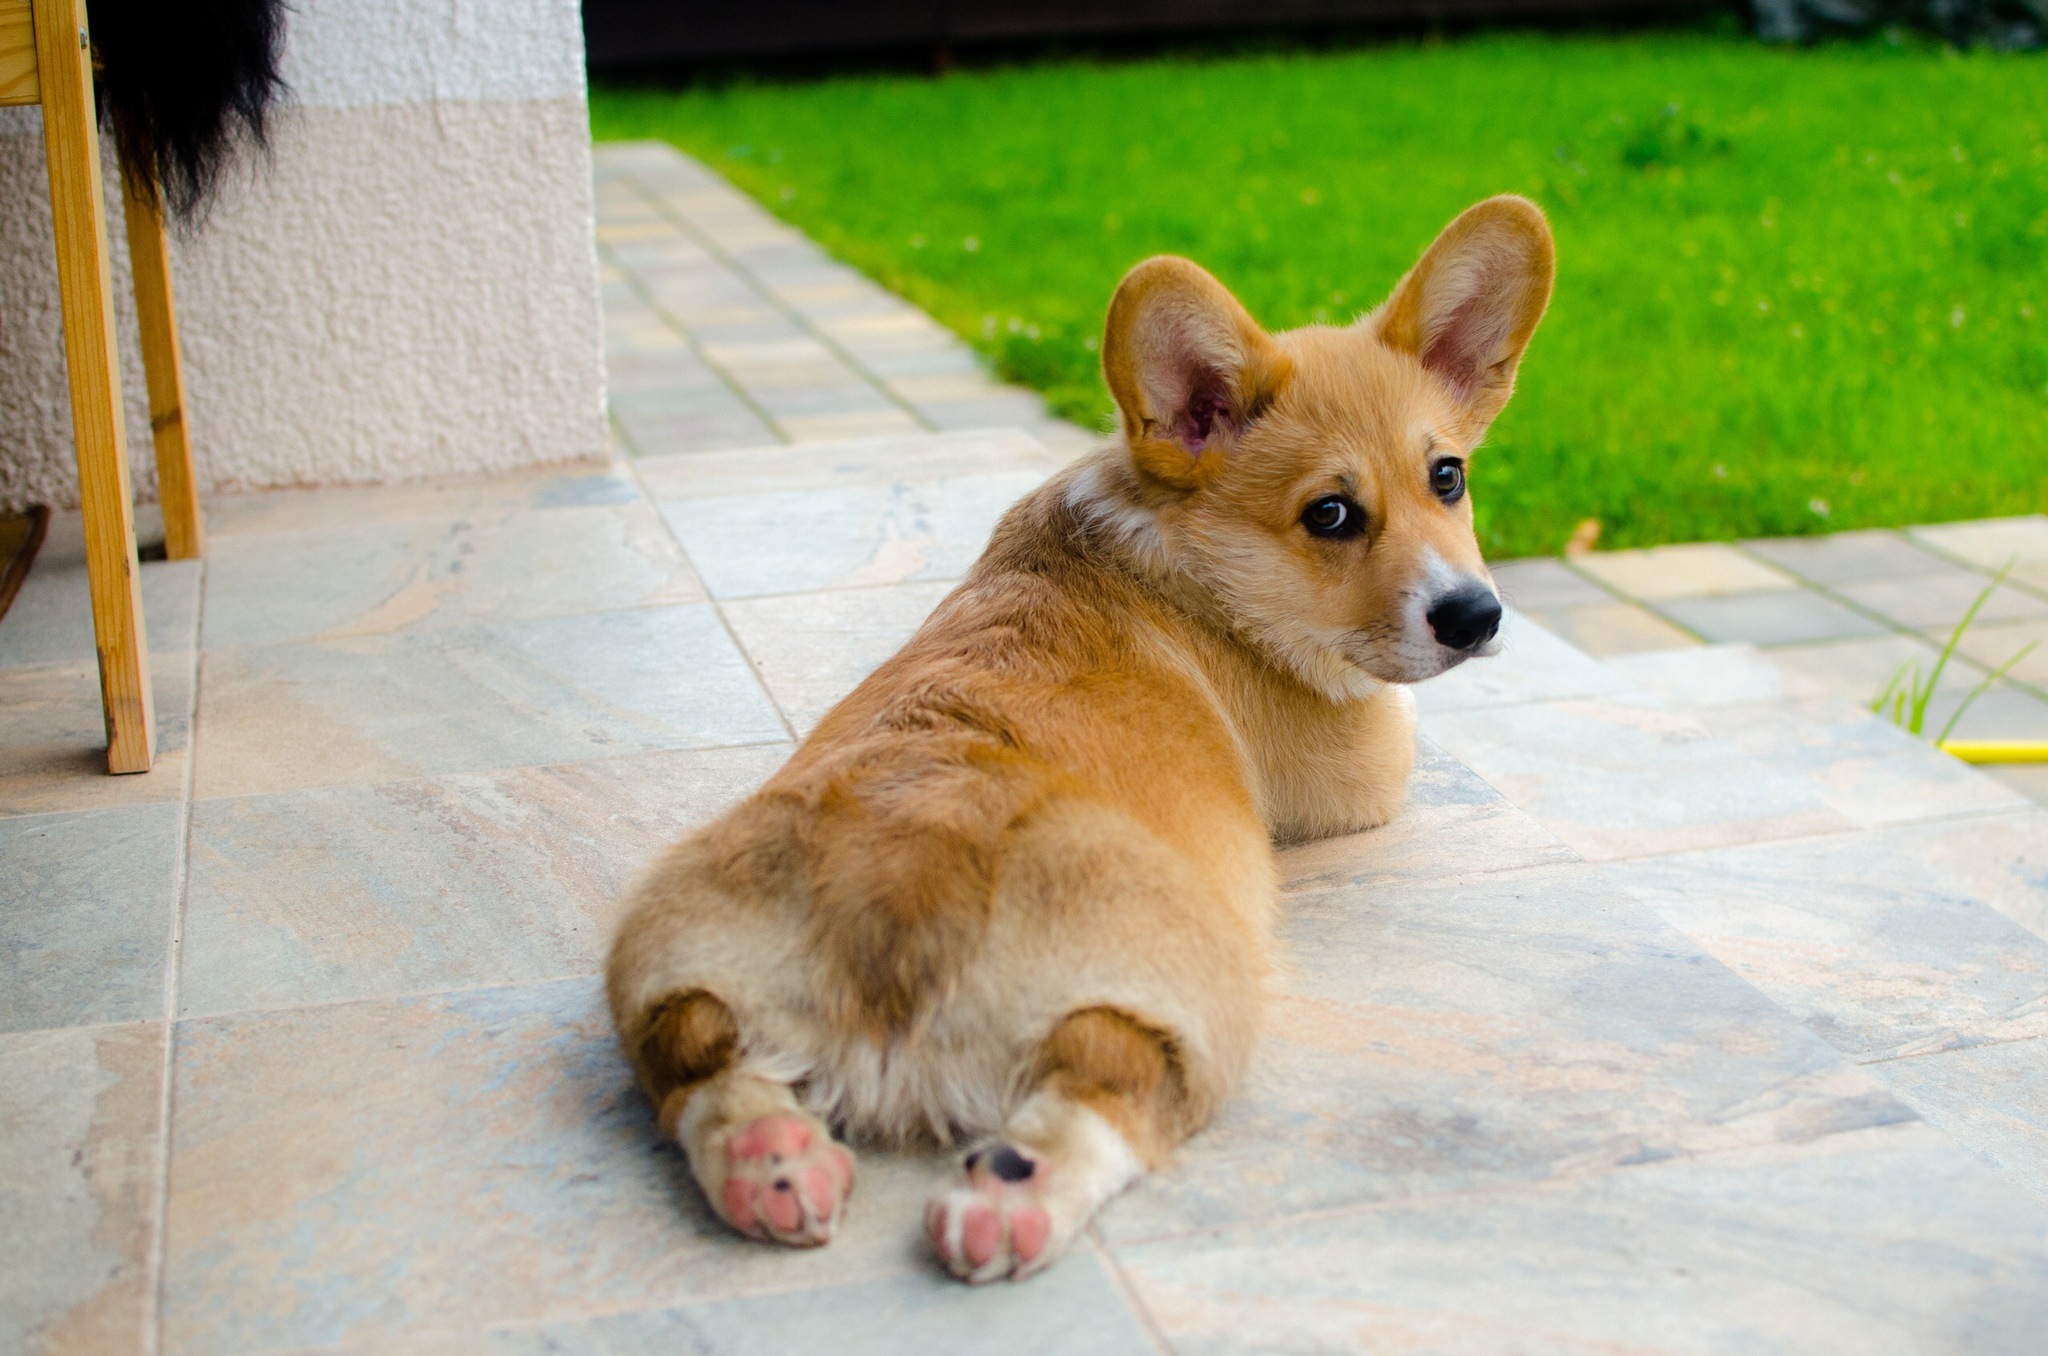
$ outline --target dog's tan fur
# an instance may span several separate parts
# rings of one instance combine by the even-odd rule
[[[1277,894],[1271,842],[1373,828],[1398,810],[1412,759],[1412,706],[1403,688],[1467,657],[1437,642],[1424,615],[1445,587],[1485,585],[1467,498],[1448,505],[1430,487],[1434,460],[1467,455],[1510,395],[1517,364],[1549,298],[1551,237],[1535,206],[1506,196],[1479,204],[1452,223],[1380,309],[1351,326],[1266,334],[1218,282],[1185,259],[1155,258],[1133,268],[1111,303],[1103,348],[1105,376],[1123,414],[1123,439],[1072,467],[1010,510],[981,560],[911,641],[835,708],[760,792],[668,853],[636,890],[610,956],[609,993],[620,1036],[667,1133],[679,1136],[714,1206],[746,1231],[801,1244],[829,1238],[846,1190],[825,1124],[873,1141],[998,1137],[1008,1158],[976,1153],[934,1201],[929,1223],[942,1259],[970,1280],[1026,1272],[1049,1261],[1103,1200],[1205,1123],[1247,1065],[1258,1031]],[[1302,527],[1303,506],[1334,493],[1363,506],[1370,530],[1353,540],[1320,539]]]

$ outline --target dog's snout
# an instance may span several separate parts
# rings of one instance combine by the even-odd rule
[[[1438,599],[1427,613],[1427,622],[1439,643],[1452,650],[1466,651],[1483,644],[1497,633],[1502,616],[1502,608],[1496,595],[1483,585],[1473,584],[1459,589]]]

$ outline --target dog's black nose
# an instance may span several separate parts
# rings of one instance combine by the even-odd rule
[[[1502,616],[1502,608],[1493,591],[1474,584],[1439,599],[1427,614],[1427,621],[1439,643],[1453,650],[1466,651],[1484,643],[1497,633]]]

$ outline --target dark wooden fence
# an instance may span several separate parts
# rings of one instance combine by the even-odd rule
[[[1225,30],[1398,21],[1578,17],[1701,10],[1704,0],[866,0],[585,0],[583,10],[589,61],[599,68],[922,48],[938,51],[977,45],[1062,38],[1103,38]]]

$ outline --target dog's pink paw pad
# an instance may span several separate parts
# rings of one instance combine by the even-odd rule
[[[962,1246],[967,1260],[973,1268],[983,1267],[992,1259],[1001,1240],[1002,1222],[993,1209],[978,1206],[967,1209],[961,1228]]]
[[[743,1234],[797,1246],[815,1246],[832,1237],[854,1178],[853,1161],[847,1150],[832,1141],[823,1128],[796,1114],[781,1113],[762,1117],[732,1132],[723,1145],[727,1178],[716,1197],[726,1219]]]
[[[961,1163],[965,1179],[940,1190],[927,1208],[926,1229],[937,1256],[953,1274],[974,1283],[1027,1274],[1052,1259],[1054,1225],[1040,1195],[1052,1174],[1048,1164],[1010,1146],[1000,1145],[971,1154]]]
[[[1020,1259],[1027,1263],[1035,1261],[1043,1251],[1051,1231],[1050,1219],[1043,1210],[1036,1207],[1024,1207],[1013,1213],[1010,1223],[1011,1244]]]
[[[742,1233],[755,1234],[758,1228],[756,1207],[757,1189],[753,1183],[742,1179],[735,1178],[727,1181],[722,1192],[722,1202],[727,1220]]]

